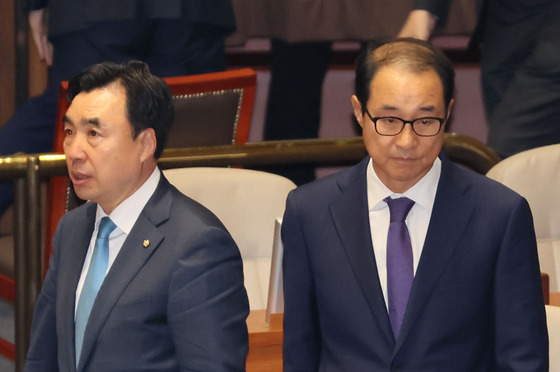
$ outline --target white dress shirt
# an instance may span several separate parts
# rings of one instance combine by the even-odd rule
[[[161,175],[160,168],[156,167],[146,182],[134,193],[122,202],[113,210],[109,216],[113,222],[117,227],[113,230],[109,236],[109,252],[107,272],[109,271],[122,247],[124,242],[132,229],[141,212],[155,191],[159,182]],[[76,291],[75,311],[77,308],[78,302],[90,264],[98,231],[100,220],[107,215],[99,205],[97,205],[95,223],[95,227],[90,242]]]
[[[372,243],[379,277],[386,304],[388,304],[387,291],[387,269],[386,265],[387,239],[390,220],[390,213],[387,203],[382,200],[389,196],[392,198],[407,197],[415,202],[406,219],[406,223],[409,231],[413,253],[414,275],[418,266],[429,224],[441,171],[441,160],[437,157],[431,169],[419,182],[402,194],[398,194],[393,192],[385,186],[374,171],[371,158],[368,164],[366,174],[368,209]]]

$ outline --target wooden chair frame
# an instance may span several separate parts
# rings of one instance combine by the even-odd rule
[[[242,145],[247,142],[249,133],[256,92],[256,72],[249,68],[195,75],[163,78],[170,88],[175,100],[235,94],[238,98],[233,127],[230,140],[232,144]],[[48,269],[49,259],[52,252],[52,241],[58,222],[65,212],[70,209],[76,201],[72,199],[71,184],[66,177],[51,177],[49,183],[47,209],[48,217],[46,223],[46,236],[43,269],[44,275]],[[62,153],[64,136],[63,129],[63,118],[69,106],[69,102],[66,98],[68,83],[62,81],[59,93],[54,142],[54,153]],[[199,146],[208,145],[199,142]]]

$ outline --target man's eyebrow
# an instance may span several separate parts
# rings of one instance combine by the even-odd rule
[[[86,119],[82,120],[82,123],[88,125],[100,126],[100,123],[99,118],[89,118],[91,119]],[[62,121],[67,124],[75,125],[73,121],[66,115],[64,115]]]
[[[389,105],[385,104],[384,104],[380,106],[379,109],[384,110],[390,111],[394,111],[398,109],[394,106]]]
[[[435,111],[436,107],[434,105],[430,105],[428,106],[424,106],[420,108],[420,111],[432,112]]]
[[[386,104],[379,106],[379,109],[389,111],[394,111],[398,110],[398,108],[394,106]],[[427,106],[423,106],[419,108],[420,111],[431,112],[432,112],[437,108],[433,105],[429,105]]]
[[[89,118],[91,119],[86,119],[85,118],[84,123],[96,126],[100,126],[100,123],[99,118]]]

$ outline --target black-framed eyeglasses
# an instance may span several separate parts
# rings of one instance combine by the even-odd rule
[[[381,117],[372,117],[367,108],[365,111],[374,125],[375,130],[379,135],[386,136],[396,136],[402,132],[406,124],[411,124],[412,129],[416,135],[423,137],[429,137],[437,135],[440,131],[442,126],[446,120],[445,118],[431,117],[425,117],[419,118],[409,121],[396,117],[391,116]]]

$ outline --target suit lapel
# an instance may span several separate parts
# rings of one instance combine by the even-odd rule
[[[394,342],[389,319],[379,280],[371,239],[366,187],[366,168],[369,161],[369,156],[349,172],[346,177],[339,179],[339,185],[341,192],[340,197],[331,203],[330,208],[335,227],[337,231],[357,281],[370,306],[375,319],[390,343]]]
[[[431,292],[438,281],[456,247],[471,216],[474,206],[469,203],[466,194],[469,185],[464,183],[457,175],[456,166],[443,156],[442,161],[442,170],[425,242],[413,284],[401,330],[395,350],[396,352],[408,334],[429,298]]]
[[[96,340],[112,309],[127,286],[160,244],[164,238],[158,229],[159,225],[167,220],[172,202],[171,187],[167,180],[162,175],[158,188],[143,210],[117,256],[102,285],[93,306],[84,337],[81,360],[78,370],[82,368],[90,353]],[[149,241],[149,245],[145,247],[144,241]]]

